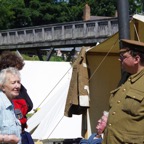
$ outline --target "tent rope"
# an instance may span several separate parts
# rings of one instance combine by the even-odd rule
[[[53,129],[47,138],[48,140],[49,138],[53,132],[62,120],[64,118],[64,114],[62,117]]]
[[[135,24],[134,25],[134,29],[136,33],[137,39],[138,37],[138,41],[140,41],[140,38]]]
[[[109,50],[104,57],[98,66],[94,71],[90,78],[89,77],[88,83],[90,81],[97,71],[104,61],[109,54],[116,44],[118,40],[117,38],[116,40]]]
[[[66,75],[72,68],[72,65],[67,71],[56,84],[51,90],[48,94],[39,105],[38,108],[39,108],[42,104],[52,92],[56,87],[62,80]]]

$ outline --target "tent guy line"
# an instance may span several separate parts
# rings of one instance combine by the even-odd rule
[[[72,68],[72,65],[67,71],[56,84],[51,90],[48,94],[38,106],[37,108],[39,108],[42,104],[52,92],[56,87],[62,80],[66,75]]]
[[[106,58],[109,54],[116,44],[118,40],[117,38],[115,42],[116,43],[114,43],[106,54],[102,60],[99,64],[97,68],[96,68],[91,76],[88,81],[90,81],[100,67]]]

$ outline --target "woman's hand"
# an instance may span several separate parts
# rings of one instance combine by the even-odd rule
[[[15,135],[0,135],[0,142],[7,143],[17,144],[18,143],[20,139]]]

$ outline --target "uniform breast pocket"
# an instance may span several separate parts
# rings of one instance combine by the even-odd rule
[[[127,113],[135,116],[138,115],[139,115],[139,114],[141,110],[144,97],[144,92],[136,90],[137,89],[130,89],[126,95],[124,103],[122,110]]]

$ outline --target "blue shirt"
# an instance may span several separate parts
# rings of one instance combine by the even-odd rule
[[[19,120],[17,119],[15,115],[13,106],[11,102],[7,97],[1,90],[0,92],[0,133],[3,134],[14,134],[21,139],[21,135],[20,137],[21,131],[21,124]],[[20,141],[18,144],[21,144],[21,140]]]
[[[98,135],[95,133],[94,133],[87,139],[81,139],[81,140],[79,144],[101,144],[102,142],[102,138],[101,137],[99,138],[95,137]]]

